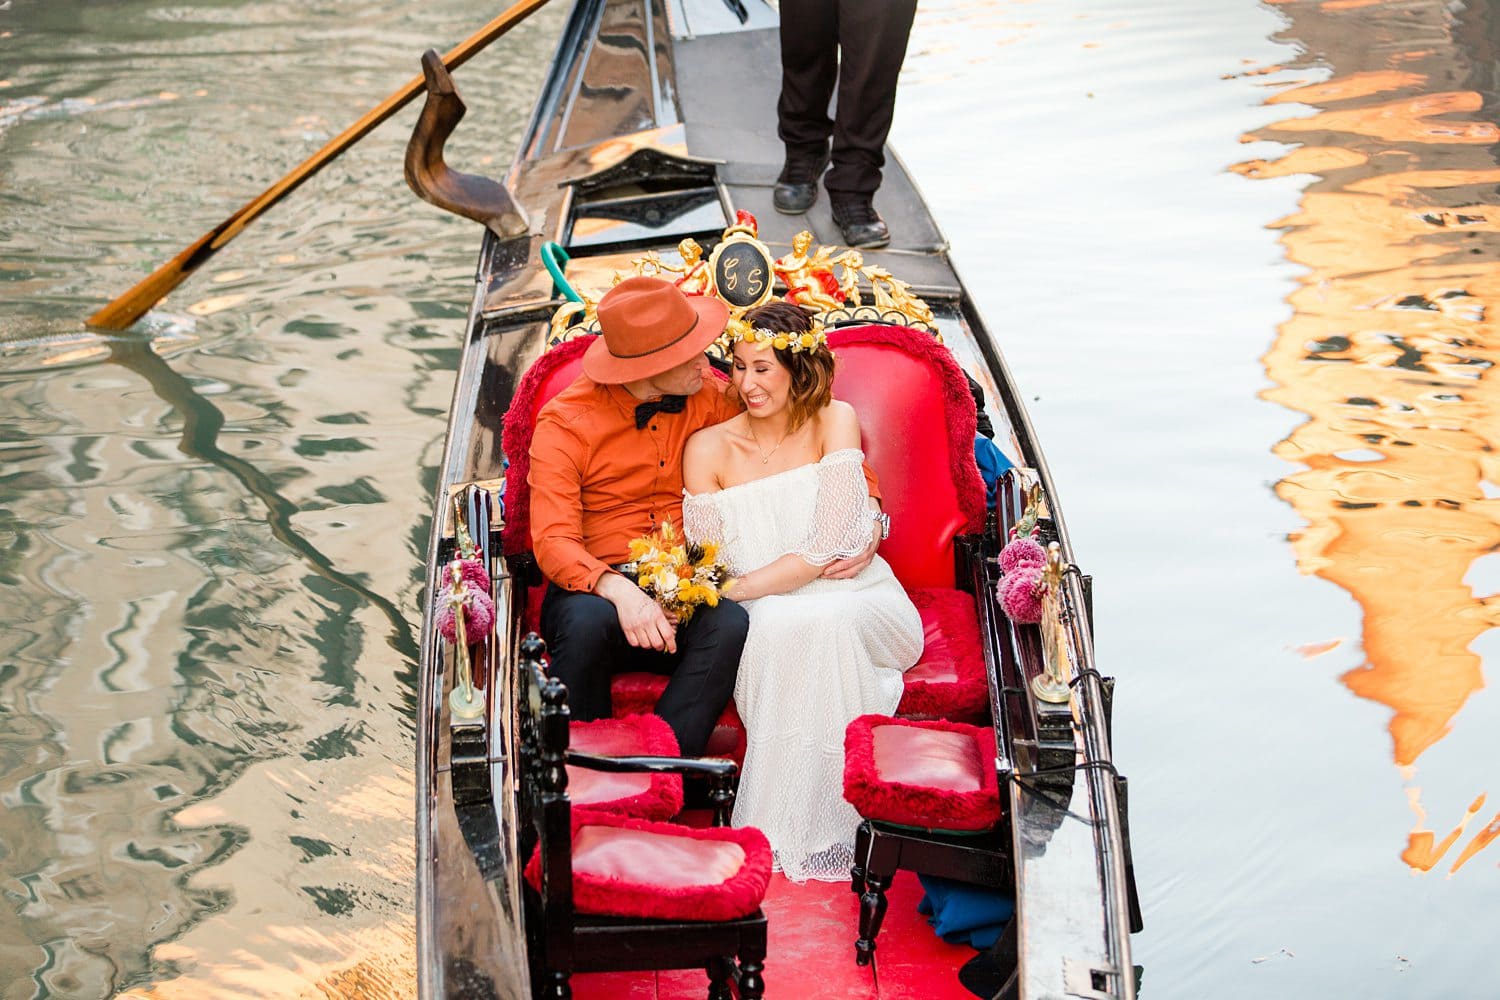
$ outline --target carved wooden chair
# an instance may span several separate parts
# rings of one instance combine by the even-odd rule
[[[845,797],[864,818],[857,831],[851,890],[862,898],[855,961],[862,966],[870,963],[887,906],[885,893],[898,869],[995,888],[1011,888],[1014,884],[1008,832],[1003,830],[993,729],[959,723],[865,715],[850,723],[845,736]]]
[[[528,934],[537,996],[561,999],[572,996],[568,980],[573,972],[698,967],[708,972],[710,1000],[730,1000],[733,978],[741,1000],[760,1000],[764,991],[762,973],[766,950],[766,918],[759,908],[770,879],[771,855],[765,836],[757,830],[727,828],[737,767],[732,761],[651,756],[607,757],[571,750],[566,686],[543,671],[544,643],[531,633],[520,645],[520,772],[523,814],[528,834],[522,852],[534,850],[524,872],[528,888]],[[697,773],[710,778],[717,825],[703,830],[595,810],[573,809],[568,792],[569,774],[584,769],[616,775]]]

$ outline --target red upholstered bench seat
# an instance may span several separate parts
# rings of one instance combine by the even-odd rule
[[[970,725],[932,720],[910,720],[867,714],[852,721],[845,731],[844,796],[864,818],[935,830],[974,831],[990,829],[1001,819],[993,730]]]
[[[771,852],[765,836],[755,828],[716,827],[700,829],[578,810],[572,816],[573,902],[576,912],[589,914],[700,921],[737,919],[755,913],[763,900],[771,874]],[[540,851],[536,851],[525,869],[526,880],[540,891]]]
[[[682,776],[673,774],[610,773],[577,766],[567,766],[568,790],[575,807],[600,810],[643,819],[664,820],[677,816],[683,805]],[[621,718],[569,723],[570,750],[607,757],[648,756],[676,757],[679,753],[678,743],[670,727],[660,717],[650,714],[636,714]]]
[[[973,596],[962,591],[938,588],[921,588],[907,591],[919,611],[924,631],[924,648],[918,663],[904,674],[905,691],[895,714],[904,717],[983,723],[988,718],[989,699],[978,619]]]
[[[904,675],[905,691],[895,714],[906,718],[941,719],[979,723],[987,720],[989,705],[979,627],[973,597],[962,591],[943,588],[921,588],[908,591],[920,614],[924,630],[924,649],[919,662]],[[621,673],[612,680],[613,715],[617,718],[652,712],[667,683],[667,676],[647,673]],[[743,764],[747,733],[732,702],[721,714],[704,754],[725,757]],[[539,608],[543,587],[532,588],[526,614],[526,629],[539,629]]]
[[[611,684],[612,712],[616,718],[638,713],[652,712],[668,683],[668,676],[642,672],[628,672],[614,675]],[[744,725],[732,701],[721,714],[703,752],[705,756],[730,758],[742,765],[748,744]]]
[[[639,672],[615,674],[611,682],[612,712],[615,719],[652,712],[668,682],[668,676]],[[718,720],[705,748],[705,756],[727,757],[742,765],[747,746],[744,725],[731,701]],[[523,631],[540,631],[540,607],[545,587],[539,586],[530,589],[523,620]]]

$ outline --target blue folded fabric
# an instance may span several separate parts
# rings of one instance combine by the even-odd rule
[[[949,943],[966,943],[980,950],[988,948],[996,942],[1014,913],[1014,899],[1008,894],[1000,891],[927,875],[917,875],[925,894],[918,907],[919,912],[927,916],[936,933]]]
[[[1007,471],[1012,468],[1013,464],[994,442],[981,434],[975,437],[975,451],[976,463],[986,487],[987,505],[989,509],[994,509],[996,501],[996,489],[1001,476]]]

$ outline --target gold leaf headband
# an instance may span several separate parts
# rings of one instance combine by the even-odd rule
[[[732,351],[734,344],[742,341],[754,344],[768,344],[777,350],[789,350],[794,353],[811,352],[820,348],[827,349],[827,339],[823,326],[815,321],[809,331],[802,333],[785,333],[752,326],[741,319],[731,318],[719,342],[726,355]]]

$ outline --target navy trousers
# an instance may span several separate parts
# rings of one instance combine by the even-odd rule
[[[541,609],[542,633],[551,658],[550,674],[567,685],[571,717],[581,721],[611,716],[610,678],[617,672],[644,671],[670,675],[670,680],[654,711],[672,727],[684,756],[701,756],[717,719],[732,696],[739,661],[748,630],[748,613],[733,601],[721,600],[717,607],[699,607],[690,621],[677,627],[675,655],[631,646],[622,632],[614,605],[596,594],[570,591],[549,584]]]

